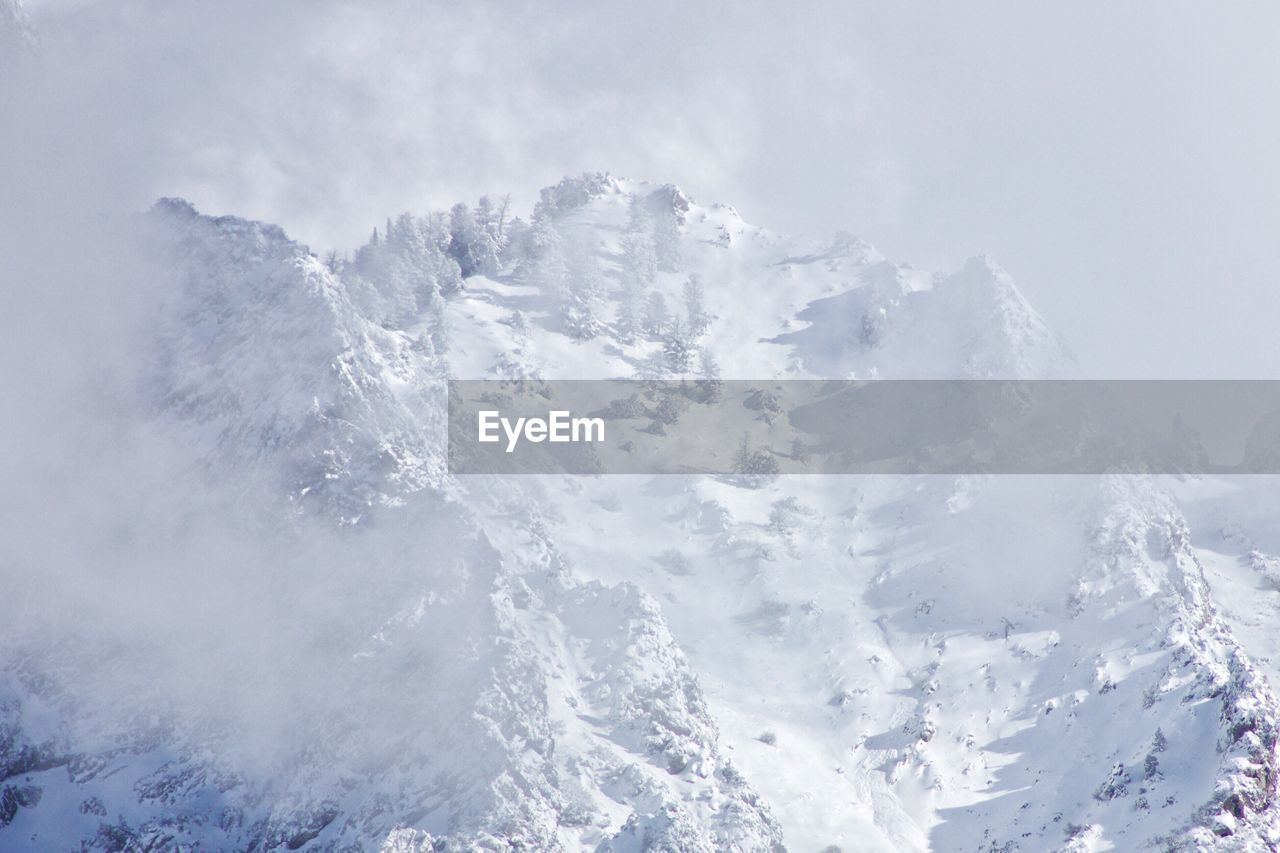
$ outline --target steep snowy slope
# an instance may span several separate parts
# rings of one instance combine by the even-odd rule
[[[527,224],[488,205],[390,221],[351,257],[318,258],[270,225],[207,216],[168,200],[137,222],[144,251],[167,272],[124,419],[170,465],[117,488],[122,497],[60,548],[0,554],[14,613],[52,613],[48,620],[13,619],[0,630],[0,849],[244,849],[819,850],[1268,849],[1276,844],[1275,698],[1249,654],[1269,654],[1264,631],[1214,606],[1238,588],[1210,539],[1242,510],[1212,489],[1129,478],[788,477],[748,486],[715,478],[450,477],[443,464],[445,377],[1025,377],[1071,375],[1071,357],[996,264],[977,258],[952,275],[897,266],[849,235],[808,244],[749,225],[728,205],[701,206],[677,189],[591,174],[548,188]],[[1249,568],[1280,551],[1255,532]]]
[[[532,374],[546,378],[588,378],[664,374],[651,360],[661,355],[662,336],[619,341],[617,316],[637,275],[627,245],[636,228],[628,214],[637,196],[646,215],[679,223],[679,260],[667,272],[659,265],[640,275],[647,302],[657,296],[673,319],[699,329],[688,315],[687,283],[692,279],[702,286],[701,308],[707,319],[698,340],[721,363],[725,378],[881,377],[998,378],[1059,376],[1071,372],[1071,357],[1001,269],[984,258],[972,259],[961,272],[952,275],[928,274],[884,260],[872,247],[843,233],[824,243],[797,241],[748,224],[729,205],[700,206],[672,187],[656,187],[599,175],[582,195],[556,208],[555,221],[561,242],[589,255],[600,279],[600,333],[584,341],[564,334],[559,300],[546,298],[547,286],[532,275],[533,281],[510,280],[468,279],[465,299],[450,308],[450,320],[457,335],[449,360],[451,375],[463,378]],[[525,321],[513,343],[510,326],[501,322],[519,311]]]
[[[1160,839],[1215,844],[1208,832],[1232,833],[1239,849],[1264,849],[1274,836],[1274,697],[1214,610],[1184,522],[1167,497],[1138,481],[1082,479],[823,478],[786,479],[753,493],[725,484],[672,478],[637,495],[604,477],[552,500],[572,504],[574,522],[558,531],[567,551],[605,578],[629,577],[654,592],[698,670],[735,755],[776,811],[797,850],[837,843],[849,849],[1050,849],[1073,842],[1082,849],[1132,849]]]
[[[638,491],[605,478],[550,486],[532,500],[562,506],[557,538],[585,572],[610,580],[634,579],[655,594],[699,671],[733,749],[779,815],[791,843],[813,850],[833,842],[851,847],[970,849],[1120,848],[1149,844],[1265,847],[1274,842],[1274,698],[1214,609],[1180,511],[1167,494],[1137,479],[783,479],[756,493],[713,481],[664,481]],[[736,376],[1019,377],[1070,374],[1070,357],[997,266],[978,258],[954,276],[931,276],[890,264],[850,237],[809,251],[742,224],[731,210],[686,204],[684,263],[701,281],[718,281],[705,346]],[[614,257],[628,182],[607,182],[563,220],[579,230],[595,226],[601,255]],[[583,370],[538,375],[626,375],[647,365],[624,343],[596,339],[578,345],[598,348]],[[517,292],[472,280],[470,296],[490,306]],[[499,355],[473,358],[462,375],[502,374]],[[549,350],[535,324],[524,351]],[[679,293],[660,273],[655,282],[671,302]]]
[[[225,513],[238,547],[196,559],[184,550],[206,544],[180,530],[177,545],[143,524],[97,570],[115,581],[114,594],[173,608],[176,617],[127,612],[104,626],[60,613],[62,623],[6,632],[1,831],[6,849],[147,849],[194,844],[214,849],[345,848],[431,849],[439,842],[466,848],[630,847],[649,839],[668,838],[681,849],[772,849],[781,839],[769,812],[723,756],[694,675],[650,599],[632,585],[579,585],[556,560],[498,552],[441,481],[442,384],[430,341],[379,327],[356,313],[344,285],[276,228],[229,218],[207,219],[178,202],[162,202],[142,224],[146,249],[178,272],[157,322],[153,354],[137,376],[158,440],[176,442],[200,467],[181,470],[193,490],[210,489],[240,506],[183,506],[181,512]],[[148,588],[174,579],[149,562],[168,558],[228,580],[208,586],[246,602],[194,601]],[[49,599],[71,605],[72,590],[16,585],[17,613]],[[169,670],[208,670],[192,685]]]

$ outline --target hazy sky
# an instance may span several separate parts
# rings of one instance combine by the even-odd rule
[[[32,194],[78,195],[89,209],[145,206],[158,195],[185,195],[205,211],[270,219],[317,248],[353,246],[385,215],[511,190],[522,205],[563,174],[596,169],[685,186],[698,200],[732,202],[749,221],[788,233],[857,232],[895,259],[925,267],[954,268],[968,255],[986,251],[1011,271],[1029,297],[1073,346],[1087,374],[1102,376],[1280,376],[1280,281],[1280,11],[1269,4],[1117,3],[814,3],[797,9],[781,3],[197,3],[41,0],[27,3],[42,39],[40,109],[27,114],[25,170]]]
[[[157,358],[153,319],[174,285],[125,250],[119,213],[146,209],[158,196],[184,195],[202,210],[272,220],[317,250],[353,247],[387,216],[510,191],[526,210],[542,186],[587,169],[680,184],[703,202],[732,202],[748,220],[778,231],[822,236],[853,230],[896,260],[949,271],[980,251],[1004,264],[1093,376],[1280,376],[1280,117],[1280,7],[1178,3],[1106,4],[838,2],[795,5],[777,2],[465,3],[142,0],[31,0],[40,52],[19,71],[0,53],[0,475],[0,652],[20,646],[100,649],[119,660],[79,687],[114,714],[189,695],[240,719],[245,748],[291,745],[299,708],[350,715],[358,740],[379,756],[405,729],[403,702],[387,701],[331,674],[349,648],[333,637],[359,637],[424,586],[451,589],[452,577],[423,575],[420,553],[455,566],[426,523],[454,524],[428,503],[424,520],[350,539],[278,523],[276,466],[226,465],[236,484],[202,478],[199,423],[144,423],[143,359]],[[444,660],[469,636],[443,622]]]

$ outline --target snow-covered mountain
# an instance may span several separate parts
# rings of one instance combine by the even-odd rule
[[[1280,530],[1258,506],[1267,483],[1071,477],[783,477],[755,486],[702,477],[450,477],[444,461],[445,378],[1041,377],[1074,375],[1071,356],[998,265],[979,257],[951,275],[915,271],[845,234],[811,244],[749,225],[728,205],[701,206],[677,188],[588,174],[547,188],[528,223],[492,203],[388,220],[354,255],[318,257],[275,226],[204,214],[167,199],[135,223],[138,243],[161,277],[122,419],[168,466],[119,487],[124,497],[86,524],[104,535],[46,550],[48,565],[23,565],[2,554],[15,617],[0,633],[0,849],[598,850],[603,851],[1273,849],[1280,839],[1276,815],[1276,650],[1265,621],[1279,605]]]

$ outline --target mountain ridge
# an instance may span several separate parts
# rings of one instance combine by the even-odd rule
[[[394,219],[351,257],[318,257],[275,226],[201,214],[171,199],[137,219],[144,251],[164,271],[129,419],[183,461],[175,488],[158,475],[136,486],[147,523],[105,527],[119,555],[85,547],[61,556],[114,579],[120,600],[139,609],[107,630],[50,577],[68,634],[7,629],[0,725],[0,841],[12,847],[439,850],[556,849],[634,850],[923,849],[1096,849],[1133,844],[1251,849],[1276,843],[1274,694],[1213,603],[1201,555],[1171,484],[1127,478],[780,478],[750,486],[715,479],[451,478],[444,463],[444,379],[639,377],[1031,378],[1072,372],[1070,355],[1002,270],[984,258],[942,276],[891,263],[856,238],[800,242],[748,224],[728,205],[702,206],[679,190],[595,173],[544,189],[530,222],[505,217],[495,202]],[[23,602],[37,602],[35,568],[14,587]],[[177,680],[189,668],[219,683]]]

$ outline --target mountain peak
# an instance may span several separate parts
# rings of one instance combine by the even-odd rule
[[[883,850],[1138,847],[1153,839],[1208,848],[1230,833],[1248,850],[1276,839],[1274,655],[1246,656],[1235,629],[1266,652],[1276,558],[1250,539],[1241,560],[1209,553],[1162,484],[1113,478],[885,477],[672,477],[642,485],[609,477],[453,477],[446,466],[447,378],[720,377],[1033,378],[1070,373],[1070,358],[1003,268],[981,255],[948,274],[892,262],[852,234],[802,241],[747,223],[728,205],[701,205],[677,188],[592,173],[549,186],[532,221],[508,220],[489,203],[398,217],[355,253],[318,258],[274,224],[203,215],[184,199],[164,198],[140,218],[147,254],[170,275],[145,326],[136,384],[143,402],[119,430],[148,436],[176,457],[179,475],[142,477],[118,460],[83,482],[141,482],[125,510],[70,522],[62,548],[110,578],[109,607],[82,593],[79,575],[15,571],[17,612],[40,612],[53,584],[66,630],[0,657],[0,848],[38,839],[56,848],[198,846],[220,849],[389,849],[706,850],[822,849],[833,844]],[[1244,576],[1240,596],[1258,617],[1233,622],[1212,604],[1217,578]],[[189,532],[232,503],[230,527]],[[139,636],[118,632],[122,606]]]

